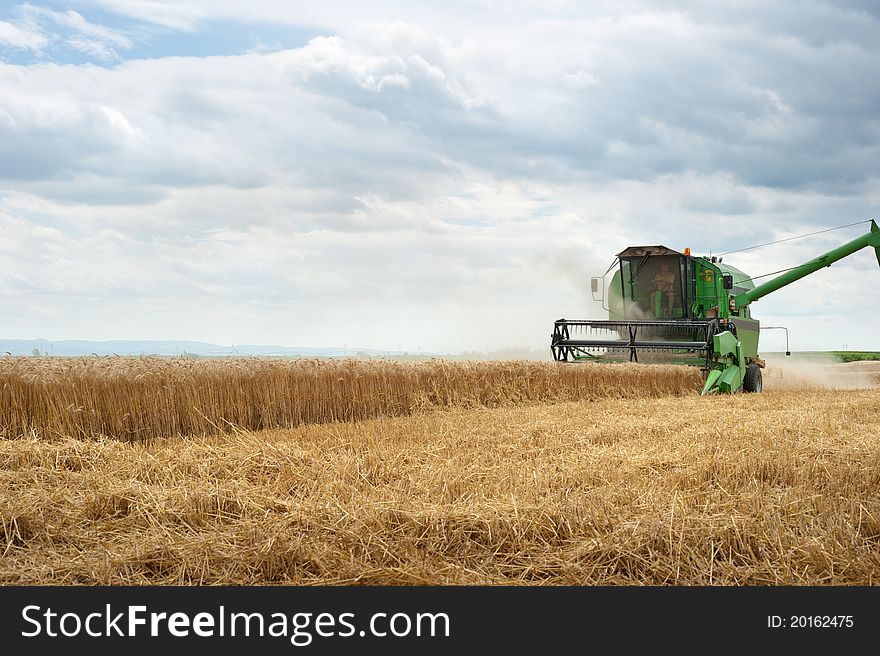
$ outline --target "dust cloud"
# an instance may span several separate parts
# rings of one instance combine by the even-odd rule
[[[880,362],[864,362],[842,363],[831,356],[812,354],[795,354],[791,356],[785,356],[781,354],[773,354],[764,357],[767,366],[763,371],[764,390],[858,389],[864,389],[880,387]]]

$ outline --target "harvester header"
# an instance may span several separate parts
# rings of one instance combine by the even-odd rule
[[[659,361],[700,366],[706,376],[702,394],[739,391],[756,392],[762,390],[762,373],[765,363],[758,355],[760,324],[751,314],[750,304],[766,295],[834,263],[866,247],[873,247],[880,265],[880,230],[872,219],[869,232],[805,263],[785,271],[768,281],[756,286],[751,277],[717,257],[693,257],[688,249],[680,252],[662,245],[632,246],[621,251],[609,272],[615,268],[605,296],[605,277],[593,278],[591,282],[594,299],[602,302],[609,320],[556,320],[551,338],[551,349],[555,360],[566,362],[597,360]]]

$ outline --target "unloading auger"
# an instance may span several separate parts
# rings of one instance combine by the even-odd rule
[[[880,227],[871,219],[869,232],[807,262],[787,270],[757,287],[748,275],[714,257],[693,257],[689,249],[679,252],[663,246],[632,246],[618,254],[606,300],[604,277],[591,280],[594,299],[602,301],[609,314],[609,320],[556,320],[551,338],[551,348],[554,359],[562,362],[625,360],[635,362],[649,360],[700,366],[706,376],[702,394],[761,391],[764,362],[758,355],[760,324],[751,314],[751,304],[769,294],[867,247],[873,247],[880,265]]]

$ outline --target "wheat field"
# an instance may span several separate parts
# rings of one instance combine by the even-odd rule
[[[209,360],[110,357],[100,358],[6,358],[0,359],[0,436],[13,437],[29,434],[91,438],[102,435],[132,441],[177,435],[202,435],[240,430],[259,430],[325,422],[405,415],[430,408],[498,406],[528,402],[681,395],[699,389],[699,372],[684,367],[587,364],[575,367],[548,362],[448,362],[439,360],[417,363],[382,361],[275,360],[252,358]]]
[[[302,421],[293,426],[252,432],[232,422],[223,430],[131,440],[129,435],[70,433],[34,428],[0,441],[0,584],[366,584],[701,585],[876,584],[880,578],[880,390],[786,390],[706,398],[673,387],[666,396],[649,387],[647,396],[610,395],[558,401],[510,399],[475,405],[473,392],[463,407],[449,402],[366,419]],[[650,369],[629,367],[608,375],[640,377]],[[485,364],[484,374],[515,371]],[[590,376],[585,369],[564,376]]]

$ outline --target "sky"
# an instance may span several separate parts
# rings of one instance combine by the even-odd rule
[[[530,0],[426,2],[288,2],[213,0],[95,0],[0,4],[0,337],[26,339],[191,339],[223,344],[341,345],[434,352],[548,347],[554,319],[603,317],[602,308],[590,298],[589,283],[628,245],[659,244],[700,254],[717,253],[880,216],[880,10],[872,2],[535,2]],[[788,326],[794,350],[880,349],[877,259],[867,250],[754,303],[752,313],[766,324]],[[864,232],[864,225],[725,257],[725,261],[755,276],[798,264]],[[762,335],[763,350],[783,350],[783,332]]]

